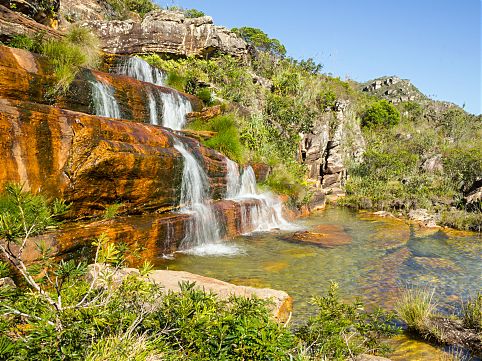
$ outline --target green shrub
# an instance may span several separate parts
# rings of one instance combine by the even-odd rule
[[[202,100],[204,104],[208,106],[213,105],[213,96],[212,91],[208,88],[202,88],[197,90],[195,95],[200,99]]]
[[[44,34],[39,32],[36,36],[32,37],[25,35],[16,35],[11,38],[7,44],[7,45],[11,47],[18,48],[37,53],[41,52]]]
[[[471,298],[465,302],[462,306],[462,314],[464,325],[469,328],[473,328],[478,330],[482,330],[482,292],[479,292],[475,297]]]
[[[400,119],[400,114],[398,110],[391,103],[386,100],[381,100],[374,103],[363,113],[362,118],[362,126],[372,128],[381,127],[391,127],[399,123]]]
[[[111,219],[115,217],[118,213],[119,209],[124,205],[121,203],[115,203],[106,207],[104,215],[104,219]]]
[[[206,15],[205,13],[199,10],[195,9],[187,9],[183,11],[184,15],[188,18],[197,18],[202,17]]]
[[[126,19],[129,15],[129,11],[134,12],[138,14],[143,17],[149,12],[160,8],[150,0],[106,0],[112,7],[116,13],[115,18],[122,20]]]
[[[337,285],[332,283],[326,296],[312,298],[312,302],[318,309],[317,315],[309,319],[308,323],[297,330],[296,334],[303,342],[307,354],[315,359],[345,360],[361,353],[382,353],[387,351],[387,346],[380,342],[380,338],[396,334],[400,330],[390,323],[393,318],[392,314],[385,313],[379,309],[371,313],[364,311],[363,304],[358,301],[350,304],[343,303],[339,298]]]
[[[403,291],[396,304],[395,309],[398,315],[406,324],[409,330],[415,331],[423,335],[427,335],[430,329],[429,322],[430,318],[433,316],[436,306],[433,301],[434,289],[432,291],[422,288],[408,288]]]
[[[245,40],[249,44],[255,47],[258,51],[268,52],[275,56],[279,57],[283,57],[286,53],[286,49],[279,40],[273,38],[269,38],[266,33],[259,29],[250,27],[243,27],[237,28],[230,29],[235,33]]]

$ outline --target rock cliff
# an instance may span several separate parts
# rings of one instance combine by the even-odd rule
[[[100,37],[103,50],[109,53],[120,54],[151,53],[160,53],[175,56],[208,56],[218,53],[227,54],[239,57],[246,57],[248,45],[239,37],[224,27],[214,25],[211,17],[206,16],[198,18],[186,18],[182,12],[159,10],[148,14],[141,20],[134,20],[130,19],[122,21],[117,20],[113,21],[104,20],[86,21],[81,24],[91,29]]]
[[[347,175],[346,170],[349,162],[356,162],[361,161],[365,146],[364,139],[362,135],[358,120],[356,118],[356,113],[349,101],[338,101],[335,105],[332,111],[326,112],[320,119],[316,119],[312,131],[302,135],[300,146],[301,159],[308,166],[309,172],[308,177],[314,181],[324,192],[328,192],[338,189],[343,185]]]

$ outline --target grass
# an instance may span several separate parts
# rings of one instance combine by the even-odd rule
[[[106,207],[105,212],[103,218],[107,220],[110,219],[114,218],[118,213],[119,209],[124,205],[121,203],[115,203]]]
[[[245,163],[245,150],[241,143],[238,128],[233,114],[228,114],[213,118],[207,122],[200,121],[196,121],[187,126],[193,130],[207,130],[215,132],[217,134],[203,143],[207,146],[214,149],[224,154],[231,159],[239,163]]]
[[[464,324],[466,327],[475,329],[482,330],[482,292],[478,292],[478,294],[470,299],[462,305],[462,316]]]
[[[431,290],[424,288],[407,288],[401,294],[398,302],[396,303],[395,308],[397,314],[406,324],[408,329],[414,331],[418,332],[423,335],[427,334],[429,328],[428,321],[433,314],[436,306],[433,301],[433,297],[435,289]]]
[[[99,56],[99,44],[98,40],[88,29],[77,26],[72,26],[64,39],[44,39],[42,34],[31,37],[20,35],[12,38],[8,45],[13,47],[20,48],[45,55],[52,71],[54,82],[47,94],[47,98],[59,96],[65,93],[74,79],[81,67],[93,68],[98,64]]]

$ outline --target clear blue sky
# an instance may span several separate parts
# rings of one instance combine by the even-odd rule
[[[384,75],[396,75],[408,79],[424,93],[434,99],[451,101],[476,114],[482,113],[481,80],[481,0],[308,0],[304,1],[244,0],[235,1],[217,0],[156,0],[161,5],[176,5],[185,8],[196,8],[213,17],[215,23],[229,28],[247,26],[260,28],[270,36],[278,39],[286,46],[289,56],[300,59],[311,57],[324,66],[324,71],[343,78],[347,77],[359,81],[365,81]]]

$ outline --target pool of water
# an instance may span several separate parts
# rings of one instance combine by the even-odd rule
[[[387,308],[392,308],[401,287],[421,286],[435,288],[437,301],[441,310],[454,311],[460,307],[461,300],[482,289],[482,241],[478,234],[421,228],[394,219],[375,217],[367,213],[356,213],[346,209],[332,208],[296,222],[305,229],[322,235],[326,241],[319,246],[296,241],[292,237],[294,232],[281,232],[261,233],[242,236],[228,242],[238,250],[235,254],[224,256],[200,256],[185,254],[176,254],[173,260],[160,262],[159,267],[187,271],[219,279],[236,284],[285,290],[294,298],[294,320],[305,319],[312,311],[309,302],[311,296],[324,294],[331,280],[340,284],[341,296],[346,299],[360,298],[369,305],[377,304]]]

